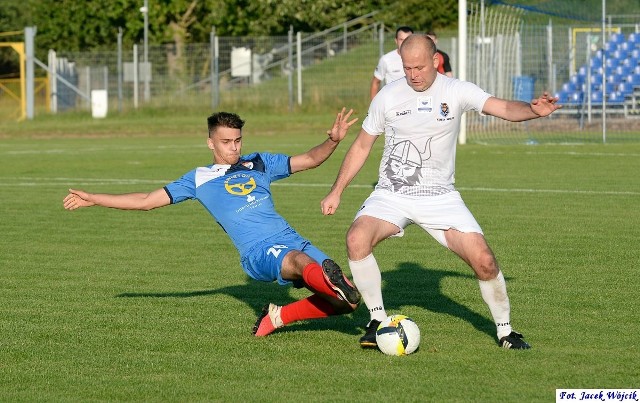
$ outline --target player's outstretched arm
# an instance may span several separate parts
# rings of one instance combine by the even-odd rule
[[[73,210],[84,207],[99,206],[127,210],[149,210],[170,204],[170,198],[162,187],[149,193],[108,194],[95,193],[91,193],[80,190],[69,189],[69,194],[64,198],[63,203],[64,208],[68,210]]]
[[[534,99],[529,103],[513,100],[508,100],[492,97],[486,101],[482,112],[485,114],[495,116],[513,122],[519,122],[547,116],[563,106],[557,104],[558,98],[550,96],[546,91],[538,98]]]
[[[371,135],[362,129],[345,156],[335,181],[329,193],[321,202],[321,210],[324,215],[331,215],[335,213],[340,203],[341,196],[343,192],[362,167],[369,155],[373,145],[379,136],[375,136]]]
[[[308,169],[315,168],[327,160],[334,151],[339,143],[344,139],[349,129],[359,118],[350,119],[353,112],[352,108],[347,113],[345,107],[338,113],[331,129],[327,131],[328,139],[319,145],[302,154],[291,157],[290,161],[291,169],[291,173],[293,173]]]

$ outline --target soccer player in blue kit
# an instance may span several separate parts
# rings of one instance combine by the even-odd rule
[[[243,120],[236,114],[224,112],[215,113],[208,118],[208,147],[213,153],[214,164],[196,168],[175,181],[149,193],[101,194],[71,189],[63,201],[64,209],[71,210],[95,205],[125,210],[149,210],[193,199],[198,200],[220,225],[231,239],[240,254],[242,268],[248,276],[255,280],[269,282],[277,281],[281,285],[293,284],[296,288],[307,287],[313,294],[307,298],[282,306],[270,303],[264,307],[253,329],[255,336],[266,336],[278,328],[293,322],[353,312],[360,301],[360,294],[333,260],[294,230],[285,219],[276,212],[270,188],[271,182],[285,178],[294,173],[317,167],[329,158],[357,118],[349,120],[354,110],[347,111],[343,108],[337,115],[325,141],[305,152],[294,156],[261,152],[241,155]]]

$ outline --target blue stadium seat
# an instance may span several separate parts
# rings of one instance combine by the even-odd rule
[[[635,67],[634,68],[632,72],[634,74],[640,74],[640,65]]]
[[[635,48],[630,51],[630,57],[631,57],[637,60],[640,60],[640,48]]]
[[[632,69],[639,65],[639,57],[634,57],[631,53],[627,55],[627,56],[623,61],[621,65],[626,66]]]
[[[558,103],[563,104],[564,104],[568,103],[569,99],[569,92],[562,90],[554,94],[555,97],[558,97]]]
[[[614,58],[608,58],[605,60],[605,64],[607,71],[609,71],[613,69],[619,64],[619,60],[618,60]]]
[[[623,82],[618,85],[618,91],[624,95],[631,95],[633,92],[633,85],[629,83],[625,82]]]
[[[626,76],[632,73],[634,71],[628,66],[620,65],[616,67],[615,72],[615,73],[620,75],[622,76]]]
[[[583,93],[579,91],[572,92],[574,93],[569,94],[569,97],[566,103],[575,105],[582,104],[583,97]]]
[[[603,46],[605,52],[610,53],[616,50],[617,50],[618,46],[617,42],[609,41],[604,44],[604,48]]]
[[[583,65],[584,66],[580,66],[578,69],[577,75],[583,76],[583,77],[587,75],[587,67]]]
[[[618,83],[610,82],[606,82],[605,86],[607,94],[608,94],[616,90]]]
[[[586,75],[575,74],[570,77],[569,82],[575,86],[577,88],[581,86],[584,83]]]
[[[608,94],[608,102],[612,104],[620,104],[624,103],[625,98],[623,94],[617,91]]]
[[[622,62],[627,56],[627,51],[619,48],[612,53],[612,58],[618,61],[618,62]]]
[[[640,33],[630,33],[628,37],[628,42],[631,43],[635,44],[636,46],[640,45]]]
[[[586,93],[590,90],[591,91],[600,91],[602,88],[602,76],[597,77],[591,76],[592,79],[590,84],[585,83],[583,84],[579,87],[579,91]]]
[[[603,97],[602,92],[600,91],[593,91],[591,94],[591,103],[594,104],[598,104],[602,103]]]
[[[598,74],[592,73],[591,77],[590,78],[590,83],[592,84],[601,85],[603,81],[603,76],[602,74]]]
[[[625,81],[633,87],[640,87],[640,74],[631,74],[627,76]]]
[[[615,73],[608,74],[606,78],[606,82],[608,83],[612,83],[617,84],[623,81],[625,76],[620,75],[614,72]]]
[[[615,33],[610,36],[609,41],[611,43],[617,44],[618,45],[624,42],[626,39],[623,33]]]

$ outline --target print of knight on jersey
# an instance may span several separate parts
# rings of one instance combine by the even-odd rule
[[[420,183],[421,175],[421,170],[423,166],[423,162],[431,158],[431,148],[430,146],[432,138],[429,138],[426,143],[422,152],[421,152],[412,141],[406,140],[394,144],[386,162],[385,173],[390,182],[395,192],[405,186],[413,186]]]

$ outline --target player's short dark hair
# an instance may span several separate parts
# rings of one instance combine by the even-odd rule
[[[408,26],[401,26],[396,29],[395,37],[397,38],[399,33],[402,32],[406,33],[413,34],[414,32],[412,28]]]
[[[209,136],[219,127],[223,127],[237,129],[242,129],[245,123],[238,115],[234,113],[224,112],[218,112],[213,114],[207,118]]]
[[[428,31],[426,35],[431,36],[435,38],[437,38],[438,37],[435,31],[431,30],[429,31]]]

